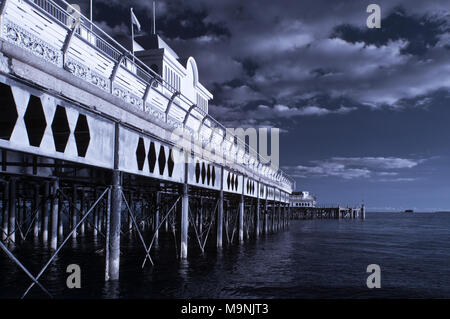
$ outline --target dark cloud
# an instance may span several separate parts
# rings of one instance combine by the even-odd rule
[[[382,29],[375,29],[361,28],[353,25],[345,24],[334,27],[331,37],[337,37],[351,43],[362,42],[378,46],[386,45],[391,41],[395,41],[402,40],[407,41],[407,45],[401,49],[401,53],[406,54],[424,55],[428,49],[437,45],[442,35],[449,32],[450,26],[448,23],[448,17],[430,16],[426,15],[420,16],[409,16],[404,8],[398,7],[382,21]]]

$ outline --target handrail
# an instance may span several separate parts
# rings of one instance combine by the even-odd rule
[[[174,98],[174,93],[178,91],[147,65],[138,58],[134,56],[132,61],[129,57],[133,56],[132,52],[124,47],[94,23],[92,22],[81,13],[72,7],[79,17],[80,24],[78,28],[83,28],[90,36],[94,36],[96,43],[88,42],[110,58],[116,63],[121,64],[123,59],[136,68],[135,72],[131,71],[135,77],[143,82],[147,85],[154,79],[164,88],[172,92],[172,97],[168,97],[164,94],[162,94],[168,101],[172,100],[172,104],[185,112],[185,117],[187,112],[184,107],[174,101],[176,97],[188,105],[193,105],[194,103],[182,93],[177,94]],[[61,6],[72,6],[66,0],[23,0],[40,9],[67,26],[67,19],[72,16]],[[263,159],[267,163],[267,159],[260,154],[248,144],[249,150],[248,157],[253,158],[250,154],[250,150],[256,154],[258,158],[254,158],[254,160],[268,169],[274,171],[269,174],[265,173],[267,178],[288,183],[293,187],[295,180],[279,168],[275,169],[272,165],[263,164],[259,159]],[[200,108],[195,108],[203,117],[201,126],[205,125],[204,121],[207,117],[210,121],[209,128],[212,129],[214,134],[213,126],[223,131],[222,142],[225,141],[227,130],[223,125]],[[237,148],[236,155],[241,147],[239,144],[246,145],[245,141],[233,134],[236,140],[231,143],[237,144]],[[249,162],[246,166],[250,167]],[[244,154],[246,154],[245,147]]]

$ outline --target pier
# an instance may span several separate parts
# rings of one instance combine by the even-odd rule
[[[68,241],[95,236],[104,241],[104,272],[106,281],[119,279],[121,237],[132,232],[142,246],[142,268],[155,263],[152,250],[162,233],[173,234],[179,259],[186,259],[193,244],[203,252],[206,244],[213,241],[218,250],[225,245],[239,245],[251,238],[287,229],[290,214],[289,197],[295,187],[294,180],[280,170],[264,163],[245,149],[245,144],[235,136],[228,136],[224,127],[208,114],[207,101],[213,97],[200,83],[195,58],[178,59],[162,40],[155,34],[156,49],[133,53],[121,45],[84,17],[69,13],[70,5],[64,1],[40,0],[2,0],[0,7],[0,151],[1,250],[30,277],[30,286],[23,296],[36,284],[44,290],[38,281]],[[38,274],[31,274],[14,253],[24,242],[38,239],[52,252],[52,256]],[[184,142],[197,145],[192,149],[180,149],[174,130],[182,131]],[[220,150],[212,154],[206,150]],[[155,51],[163,54],[155,57]]]
[[[326,207],[290,207],[290,214],[289,218],[294,220],[317,219],[365,219],[365,208],[363,204],[359,207],[340,207],[342,206],[324,208]]]

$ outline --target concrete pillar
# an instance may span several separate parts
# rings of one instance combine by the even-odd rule
[[[271,218],[270,231],[273,232],[275,231],[275,218],[276,212],[275,201],[273,201],[272,204],[270,211],[271,211]]]
[[[16,218],[16,179],[12,178],[9,183],[9,206],[8,204],[9,210],[9,224],[8,228],[10,236],[11,241],[15,242],[16,237],[15,234],[16,226],[15,228]]]
[[[2,226],[3,230],[2,235],[2,240],[5,241],[8,236],[8,232],[9,226],[8,228],[9,216],[9,197],[10,199],[9,192],[9,186],[10,188],[9,182],[5,182],[7,183],[4,183],[4,188],[2,206]]]
[[[58,181],[54,181],[53,183],[52,196],[52,200],[51,221],[50,241],[50,245],[51,249],[56,250],[57,246],[57,241],[58,219],[58,215],[59,207],[58,209],[59,199],[57,195],[58,183]]]
[[[33,231],[34,238],[38,238],[39,234],[39,229],[41,214],[41,210],[40,199],[41,201],[40,193],[40,189],[39,185],[35,185],[34,190],[34,197],[33,201],[32,210],[36,215],[34,220]]]
[[[365,219],[365,206],[366,205],[362,204],[361,209],[361,218],[364,219]]]
[[[93,220],[93,224],[94,228],[93,229],[93,234],[95,238],[98,234],[99,224],[99,214],[100,208],[99,210],[100,203],[95,206],[93,213],[94,215]],[[94,192],[94,204],[99,195],[96,189]]]
[[[256,201],[255,218],[255,237],[258,238],[260,234],[260,201],[259,196]]]
[[[223,229],[224,209],[224,205],[223,207],[224,197],[223,191],[222,189],[219,193],[218,213],[217,218],[217,248],[222,248],[223,242]]]
[[[132,234],[133,226],[133,224],[131,214],[132,213],[128,212],[128,230],[130,235]],[[128,198],[128,204],[130,208],[130,209],[134,209],[133,199],[133,195],[130,191]]]
[[[44,182],[44,193],[42,199],[42,206],[41,204],[42,210],[41,209],[42,218],[42,222],[41,226],[42,238],[44,244],[47,243],[48,239],[48,234],[49,214],[49,203],[48,199],[49,195],[49,182],[45,181],[47,182]]]
[[[244,239],[243,234],[244,236],[244,206],[245,202],[244,195],[241,194],[240,196],[239,209],[239,242],[242,243]]]
[[[120,258],[120,241],[121,219],[122,201],[122,197],[121,174],[118,170],[114,170],[112,174],[112,182],[110,210],[109,227],[109,280],[119,280]]]
[[[62,210],[63,206],[63,202],[61,198],[61,196],[59,196],[58,201],[58,235],[60,239],[63,239],[64,232],[63,225],[63,215]]]
[[[19,228],[22,220],[23,212],[23,200],[21,197],[20,186],[20,182],[18,185],[16,182],[16,199],[17,197],[16,204],[16,227],[17,229],[19,224]]]
[[[182,196],[181,211],[181,238],[180,253],[180,257],[183,259],[187,258],[188,249],[187,244],[188,246],[188,227],[189,223],[188,214],[189,204],[188,189],[188,185],[184,183],[181,187]]]
[[[278,202],[277,207],[277,231],[281,229],[281,202]]]
[[[81,192],[80,205],[80,219],[82,219],[85,214],[86,204],[86,195],[84,190],[82,188]],[[80,235],[83,236],[84,236],[85,232],[85,222],[83,221],[80,226]]]
[[[165,223],[165,232],[167,233],[169,229],[168,224],[169,224],[168,219],[169,218],[166,218]],[[166,213],[168,210],[169,209],[167,204],[165,205],[166,209]]]
[[[200,198],[200,202],[199,213],[197,219],[198,230],[199,234],[201,234],[203,230],[203,216],[204,198],[202,197]]]
[[[77,210],[76,208],[78,196],[77,195],[77,190],[76,185],[74,185],[72,191],[72,201],[73,205],[71,205],[71,219],[72,217],[71,228],[73,229],[77,224]],[[72,237],[74,239],[78,238],[77,237],[77,230],[73,232]]]
[[[264,211],[264,219],[263,223],[264,223],[263,227],[264,231],[264,234],[268,234],[269,225],[268,216],[268,210],[267,199],[265,200]]]
[[[160,217],[161,199],[161,192],[158,191],[156,194],[156,203],[155,222],[155,240],[158,241],[159,237],[159,231],[158,227],[160,223]]]

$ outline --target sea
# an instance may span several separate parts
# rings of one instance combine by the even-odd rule
[[[300,298],[304,299],[369,298],[450,298],[450,213],[372,213],[368,212],[365,220],[336,219],[292,220],[289,228],[273,234],[262,235],[259,240],[249,239],[242,244],[224,242],[224,249],[217,251],[212,237],[202,254],[194,234],[190,234],[188,259],[184,260],[177,259],[178,244],[171,233],[161,233],[159,244],[150,251],[154,266],[148,260],[142,269],[145,253],[136,233],[124,233],[122,237],[120,275],[120,281],[104,283],[104,271],[103,238],[89,235],[74,240],[70,239],[42,276],[40,282],[54,298],[73,299],[148,298],[155,299],[214,298],[251,299],[255,298],[282,299]],[[32,282],[4,253],[0,251],[0,298],[20,298]],[[37,275],[53,253],[39,239],[10,248],[13,253],[33,275]],[[68,289],[67,280],[71,273],[66,270],[71,263],[79,266],[81,288]],[[369,288],[366,281],[373,272],[368,272],[368,265],[379,265],[380,288]],[[38,286],[34,286],[24,298],[49,298]],[[144,233],[144,239],[149,243],[151,235]]]

